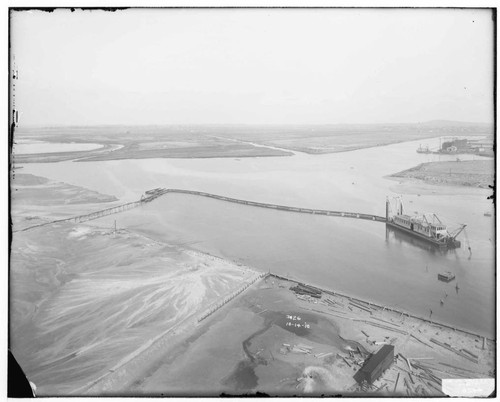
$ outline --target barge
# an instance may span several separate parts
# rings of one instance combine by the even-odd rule
[[[395,208],[392,208],[388,198],[386,201],[386,225],[392,228],[398,229],[415,237],[423,240],[439,248],[453,249],[461,247],[461,243],[457,238],[460,233],[465,229],[466,225],[461,225],[458,229],[453,232],[449,232],[447,227],[439,218],[436,214],[410,215],[404,213],[403,205],[401,197],[395,198]]]
[[[455,279],[455,275],[452,273],[448,271],[443,273],[438,273],[438,279],[445,282],[449,282]]]

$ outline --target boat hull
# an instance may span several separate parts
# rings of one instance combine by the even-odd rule
[[[449,238],[447,241],[439,241],[435,239],[426,236],[410,229],[401,226],[390,221],[386,221],[386,225],[390,227],[411,235],[415,237],[423,240],[439,248],[446,249],[455,249],[461,247],[461,242],[457,240]]]

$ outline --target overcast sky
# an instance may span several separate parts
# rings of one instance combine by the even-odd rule
[[[427,9],[131,9],[125,11],[109,12],[99,11],[13,12],[11,16],[11,56],[15,57],[20,77],[16,87],[16,105],[21,113],[21,125],[164,124],[243,123],[267,124],[382,123],[417,122],[437,119],[482,122],[493,122],[493,23],[490,10]]]

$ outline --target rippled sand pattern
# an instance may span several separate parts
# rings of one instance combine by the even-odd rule
[[[13,242],[11,272],[11,345],[17,358],[30,379],[37,385],[39,394],[54,395],[67,394],[107,372],[149,341],[220,296],[234,290],[244,280],[251,276],[252,272],[219,259],[191,251],[184,251],[126,232],[114,234],[109,230],[96,230],[83,225],[73,229],[69,224],[15,235]]]

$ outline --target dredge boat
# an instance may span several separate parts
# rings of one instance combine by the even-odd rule
[[[404,213],[402,200],[401,197],[395,197],[395,209],[391,204],[387,198],[386,203],[386,225],[392,228],[396,228],[413,236],[424,240],[440,248],[446,248],[451,249],[460,248],[461,242],[455,238],[465,229],[466,225],[462,225],[455,231],[449,232],[447,226],[445,226],[436,214],[410,215]]]

